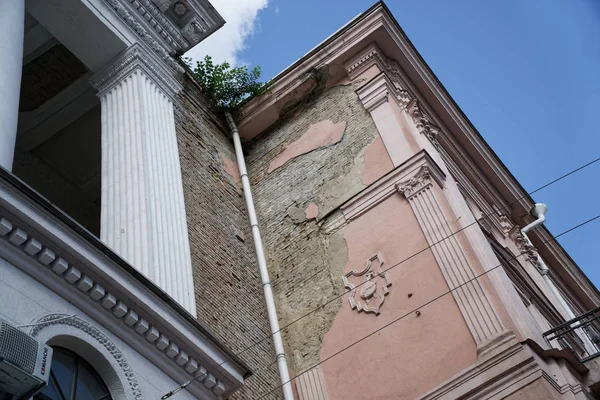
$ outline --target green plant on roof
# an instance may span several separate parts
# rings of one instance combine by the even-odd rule
[[[247,98],[259,95],[265,92],[267,88],[266,84],[259,81],[261,70],[259,65],[250,70],[245,66],[237,67],[233,67],[228,63],[214,64],[210,56],[206,56],[203,61],[197,61],[194,67],[190,58],[184,58],[183,60],[191,70],[195,79],[201,86],[205,95],[218,107],[228,110],[232,110],[238,107]]]

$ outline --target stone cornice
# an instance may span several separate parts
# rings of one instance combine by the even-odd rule
[[[439,167],[426,151],[422,150],[405,162],[372,184],[340,207],[345,218],[348,221],[355,219],[396,193],[402,193],[406,196],[410,196],[426,186],[436,182],[441,188],[446,177]]]
[[[60,212],[41,199],[34,200],[18,186],[24,185],[4,171],[0,171],[0,249],[5,259],[77,307],[99,324],[117,336],[178,382],[183,382],[197,376],[199,380],[187,389],[200,398],[226,396],[241,387],[245,375],[249,373],[248,369],[213,339],[208,331],[201,332],[182,315],[185,311],[175,311],[176,303],[131,267],[126,271],[122,268],[123,261],[107,249],[100,249],[71,229],[62,221],[52,215]],[[116,258],[120,260],[120,264],[115,263]]]
[[[190,49],[223,25],[225,21],[214,8],[208,0],[104,0],[127,24],[131,28],[164,60],[177,69],[182,68],[174,62],[172,57],[181,54]]]
[[[89,81],[92,86],[98,90],[98,96],[102,96],[124,79],[136,71],[141,71],[168,96],[172,99],[182,88],[181,84],[172,76],[172,73],[165,68],[141,47],[143,46],[136,43],[120,54],[112,61],[91,77]]]
[[[360,76],[365,71],[373,66],[377,66],[380,71],[385,73],[391,81],[396,83],[406,92],[406,96],[411,99],[415,97],[416,91],[412,86],[406,76],[399,64],[394,60],[386,56],[376,43],[372,43],[366,47],[357,55],[345,63],[344,67],[349,78],[353,80]]]

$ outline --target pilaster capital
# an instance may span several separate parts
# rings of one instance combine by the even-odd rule
[[[408,199],[416,194],[421,191],[431,186],[432,182],[432,176],[431,169],[426,165],[422,165],[414,176],[407,180],[396,184],[396,188],[400,194],[404,196]]]
[[[396,101],[399,106],[403,109],[406,107],[410,100],[410,96],[407,91],[397,85],[388,78],[385,73],[381,73],[356,91],[363,105],[368,112],[371,112],[382,104],[391,100]]]
[[[89,79],[90,84],[98,90],[99,98],[109,91],[123,80],[135,72],[140,71],[162,90],[164,94],[172,99],[182,88],[179,82],[173,77],[172,72],[163,66],[161,62],[156,60],[150,53],[146,52],[142,46],[136,43],[121,53]]]

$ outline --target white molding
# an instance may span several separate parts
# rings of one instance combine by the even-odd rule
[[[98,90],[98,97],[101,97],[137,70],[141,71],[148,77],[173,101],[174,97],[182,88],[181,84],[173,77],[172,72],[163,67],[161,63],[155,60],[153,56],[144,50],[140,44],[136,43],[128,48],[91,77],[89,81],[92,86]]]
[[[8,261],[77,307],[123,340],[176,381],[182,382],[199,375],[204,376],[207,370],[212,372],[205,378],[187,388],[201,398],[215,398],[230,394],[242,386],[245,368],[191,324],[177,311],[149,288],[150,282],[143,283],[116,263],[99,249],[34,204],[19,191],[2,182],[0,190],[0,254]],[[170,356],[164,356],[167,348]],[[184,357],[188,362],[182,363]]]
[[[74,348],[71,338],[67,339],[69,343],[68,348],[83,357],[94,366],[98,373],[104,378],[104,375],[108,375],[112,372],[117,375],[120,385],[115,385],[114,379],[103,379],[113,397],[122,396],[124,390],[129,396],[126,397],[136,400],[143,400],[143,395],[135,373],[131,368],[126,358],[112,340],[101,330],[92,324],[76,316],[69,316],[65,314],[56,313],[52,313],[39,318],[30,329],[30,335],[44,342],[53,345],[57,345],[51,342],[57,336],[64,336],[66,333],[64,329],[59,329],[59,332],[53,332],[53,327],[66,325],[75,329],[81,332],[79,338],[95,348],[100,353],[100,346],[106,350],[102,353],[109,354],[112,359],[112,365],[118,366],[118,368],[110,368],[114,371],[105,371],[104,365],[97,365],[103,360],[97,360],[97,357],[91,357],[87,354],[82,354]],[[127,381],[127,390],[122,384]]]
[[[161,59],[177,71],[183,72],[182,68],[173,57],[188,50],[221,27],[225,22],[208,0],[180,0],[176,2],[172,0],[103,0]]]

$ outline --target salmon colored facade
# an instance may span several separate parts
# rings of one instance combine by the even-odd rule
[[[383,3],[377,3],[276,77],[270,93],[252,100],[236,116],[242,138],[247,141],[249,174],[256,191],[257,212],[265,230],[265,246],[275,287],[277,306],[298,399],[594,399],[595,360],[583,357],[561,340],[550,341],[542,333],[600,305],[599,293],[543,226],[528,233],[534,247],[525,243],[520,229],[535,219],[529,212],[535,204],[487,145],[418,54]],[[537,253],[543,258],[562,300],[535,266]],[[591,345],[592,327],[573,339],[583,347]],[[301,172],[319,163],[324,164],[323,179]],[[276,207],[285,207],[290,218],[272,222]],[[337,154],[344,144],[356,139],[356,144]],[[353,160],[334,172],[345,156]],[[361,108],[347,115],[348,106]],[[371,131],[360,144],[356,138]],[[303,321],[292,322],[313,310]]]

